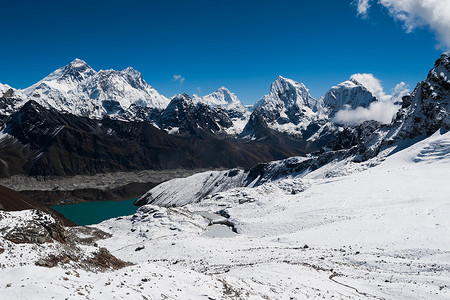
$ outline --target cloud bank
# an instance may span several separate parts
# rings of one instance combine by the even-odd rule
[[[425,26],[429,26],[432,31],[435,32],[440,43],[439,46],[448,50],[450,49],[450,0],[378,0],[377,3],[387,8],[392,17],[402,22],[406,31],[410,32],[417,27]],[[375,2],[375,0],[359,0],[356,2],[358,14],[364,18],[368,17],[368,10],[370,7],[370,3]]]
[[[409,93],[409,90],[404,82],[399,83],[392,89],[392,93],[389,95],[385,93],[380,80],[376,78],[373,74],[364,74],[355,74],[351,76],[351,79],[358,82],[369,90],[375,97],[379,101],[372,102],[368,108],[359,107],[353,110],[348,109],[344,109],[337,112],[333,120],[334,122],[344,124],[358,124],[370,120],[374,120],[386,124],[391,123],[393,118],[400,107],[398,104],[402,97]]]

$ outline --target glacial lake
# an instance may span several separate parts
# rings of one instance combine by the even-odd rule
[[[68,219],[79,225],[88,225],[97,224],[105,220],[121,216],[131,215],[135,213],[138,207],[133,205],[134,201],[138,198],[119,201],[103,201],[87,202],[75,204],[60,205],[52,206],[51,208],[61,213]]]

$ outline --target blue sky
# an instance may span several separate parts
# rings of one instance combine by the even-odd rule
[[[2,3],[2,16],[0,20],[0,82],[19,88],[24,88],[38,81],[56,69],[67,64],[75,58],[83,59],[95,69],[124,69],[130,65],[141,72],[145,80],[163,94],[169,97],[181,92],[207,94],[223,85],[238,95],[245,104],[252,104],[269,91],[270,84],[279,75],[305,83],[314,97],[321,97],[331,86],[346,80],[354,73],[372,73],[381,80],[387,93],[399,82],[405,81],[412,90],[417,82],[424,79],[435,61],[443,51],[435,34],[425,25],[407,33],[402,22],[395,19],[387,8],[374,2],[367,16],[357,16],[356,4],[343,0],[316,0],[312,1],[290,0],[267,1],[207,0],[184,1],[178,0],[152,1],[25,1],[15,0]],[[173,80],[173,75],[182,75],[183,82]]]

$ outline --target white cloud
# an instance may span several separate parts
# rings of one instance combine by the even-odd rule
[[[410,93],[410,91],[408,88],[406,83],[405,82],[401,82],[394,87],[392,91],[392,97],[391,101],[394,102],[400,101],[402,98],[404,96]]]
[[[185,78],[180,75],[173,75],[173,81],[177,81],[181,83],[183,83],[185,80]]]
[[[351,79],[356,81],[363,85],[365,87],[380,101],[388,101],[392,98],[391,97],[390,95],[386,95],[379,79],[378,79],[372,74],[363,73],[359,73],[351,76]]]
[[[378,121],[382,123],[387,124],[391,123],[394,116],[398,110],[400,106],[395,105],[391,102],[381,101],[375,101],[377,102],[372,102],[368,108],[359,107],[353,110],[341,110],[337,112],[333,120],[338,123],[351,124],[357,124],[361,123],[365,121],[372,120]]]
[[[392,90],[391,96],[385,93],[380,80],[376,78],[373,74],[355,74],[351,76],[351,79],[358,82],[364,86],[376,97],[378,101],[372,102],[368,108],[359,107],[353,110],[348,109],[344,109],[337,112],[333,120],[334,122],[348,124],[358,124],[370,120],[378,121],[385,124],[389,124],[392,120],[399,108],[398,102],[404,96],[410,92],[406,84],[402,82],[396,85]]]
[[[378,0],[378,4],[386,7],[391,15],[396,19],[403,22],[406,31],[410,32],[418,27],[425,26],[429,26],[431,30],[435,32],[442,48],[450,49],[450,0]],[[367,16],[367,10],[373,0],[358,0],[357,7],[358,15]]]
[[[370,0],[358,0],[353,2],[356,4],[358,13],[358,15],[364,17],[362,18],[366,18],[368,14],[368,9],[369,9],[371,5],[370,4]]]

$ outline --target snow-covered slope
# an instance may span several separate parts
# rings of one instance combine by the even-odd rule
[[[267,177],[274,179],[245,187],[235,187],[222,192],[215,191],[199,201],[179,207],[142,206],[134,215],[112,219],[91,227],[69,229],[66,243],[61,243],[53,238],[47,228],[56,228],[53,218],[31,211],[16,213],[0,213],[0,296],[10,299],[72,298],[77,299],[93,298],[202,299],[308,299],[325,298],[348,299],[448,299],[450,295],[450,224],[448,218],[450,211],[448,196],[450,188],[447,182],[450,177],[450,133],[437,133],[401,151],[381,156],[364,164],[356,164],[344,159],[306,172],[294,172],[290,166],[306,162],[305,158],[264,165]],[[243,173],[239,171],[231,173],[218,172],[209,177],[202,175],[192,182],[222,189],[223,185],[212,178],[239,178]],[[108,268],[101,267],[115,260],[100,255],[102,246],[115,256],[134,265]],[[17,238],[40,236],[48,237],[36,243],[18,243]],[[186,192],[185,184],[178,180],[176,185]]]
[[[187,178],[177,179],[168,181],[161,184],[152,189],[138,199],[135,203],[138,205],[152,204],[171,207],[172,206],[180,206],[201,200],[207,196],[215,193],[224,191],[232,188],[244,186],[247,179],[248,173],[238,169],[222,171],[213,171],[196,174]]]
[[[143,80],[141,74],[130,67],[121,71],[107,70],[95,71],[83,61],[79,59],[75,59],[70,64],[55,71],[37,83],[23,91],[30,99],[34,100],[44,106],[71,113],[82,116],[87,116],[93,118],[100,118],[106,115],[119,115],[129,108],[131,104],[135,104],[145,107],[160,109],[165,108],[170,101],[160,94]]]
[[[183,216],[193,212],[215,213],[225,216],[239,234],[235,237],[208,239],[205,229],[204,237],[184,232],[182,223],[173,222],[173,210],[166,218],[162,208],[146,206],[133,219],[120,221],[122,226],[111,220],[101,225],[102,230],[114,225],[114,231],[129,223],[136,235],[128,238],[129,242],[150,228],[151,224],[167,223],[167,227],[180,229],[172,239],[158,240],[164,233],[157,228],[130,248],[142,245],[151,253],[161,253],[172,240],[176,244],[158,259],[181,260],[184,267],[210,270],[230,280],[234,278],[248,283],[253,280],[264,285],[269,285],[277,291],[276,299],[318,297],[320,292],[340,298],[444,299],[450,295],[449,265],[450,225],[448,218],[450,211],[448,196],[450,189],[447,182],[450,177],[450,133],[438,133],[399,152],[393,152],[395,146],[387,149],[379,156],[362,164],[346,159],[332,162],[316,169],[296,170],[291,167],[306,162],[307,158],[283,161],[264,166],[266,180],[243,187],[226,186],[226,172],[206,173],[189,178],[166,183],[165,188],[172,193],[167,199],[179,199],[179,204],[185,204],[189,198],[191,203],[179,209]],[[224,192],[214,191],[200,201],[194,191],[216,186]],[[125,249],[118,250],[119,256],[140,261],[139,254],[135,256]],[[150,207],[159,215],[145,221],[139,214],[147,214]],[[163,205],[164,192],[159,190],[158,204]],[[104,245],[113,246],[113,239]],[[168,207],[178,203],[166,202]],[[324,275],[328,280],[320,279]]]

